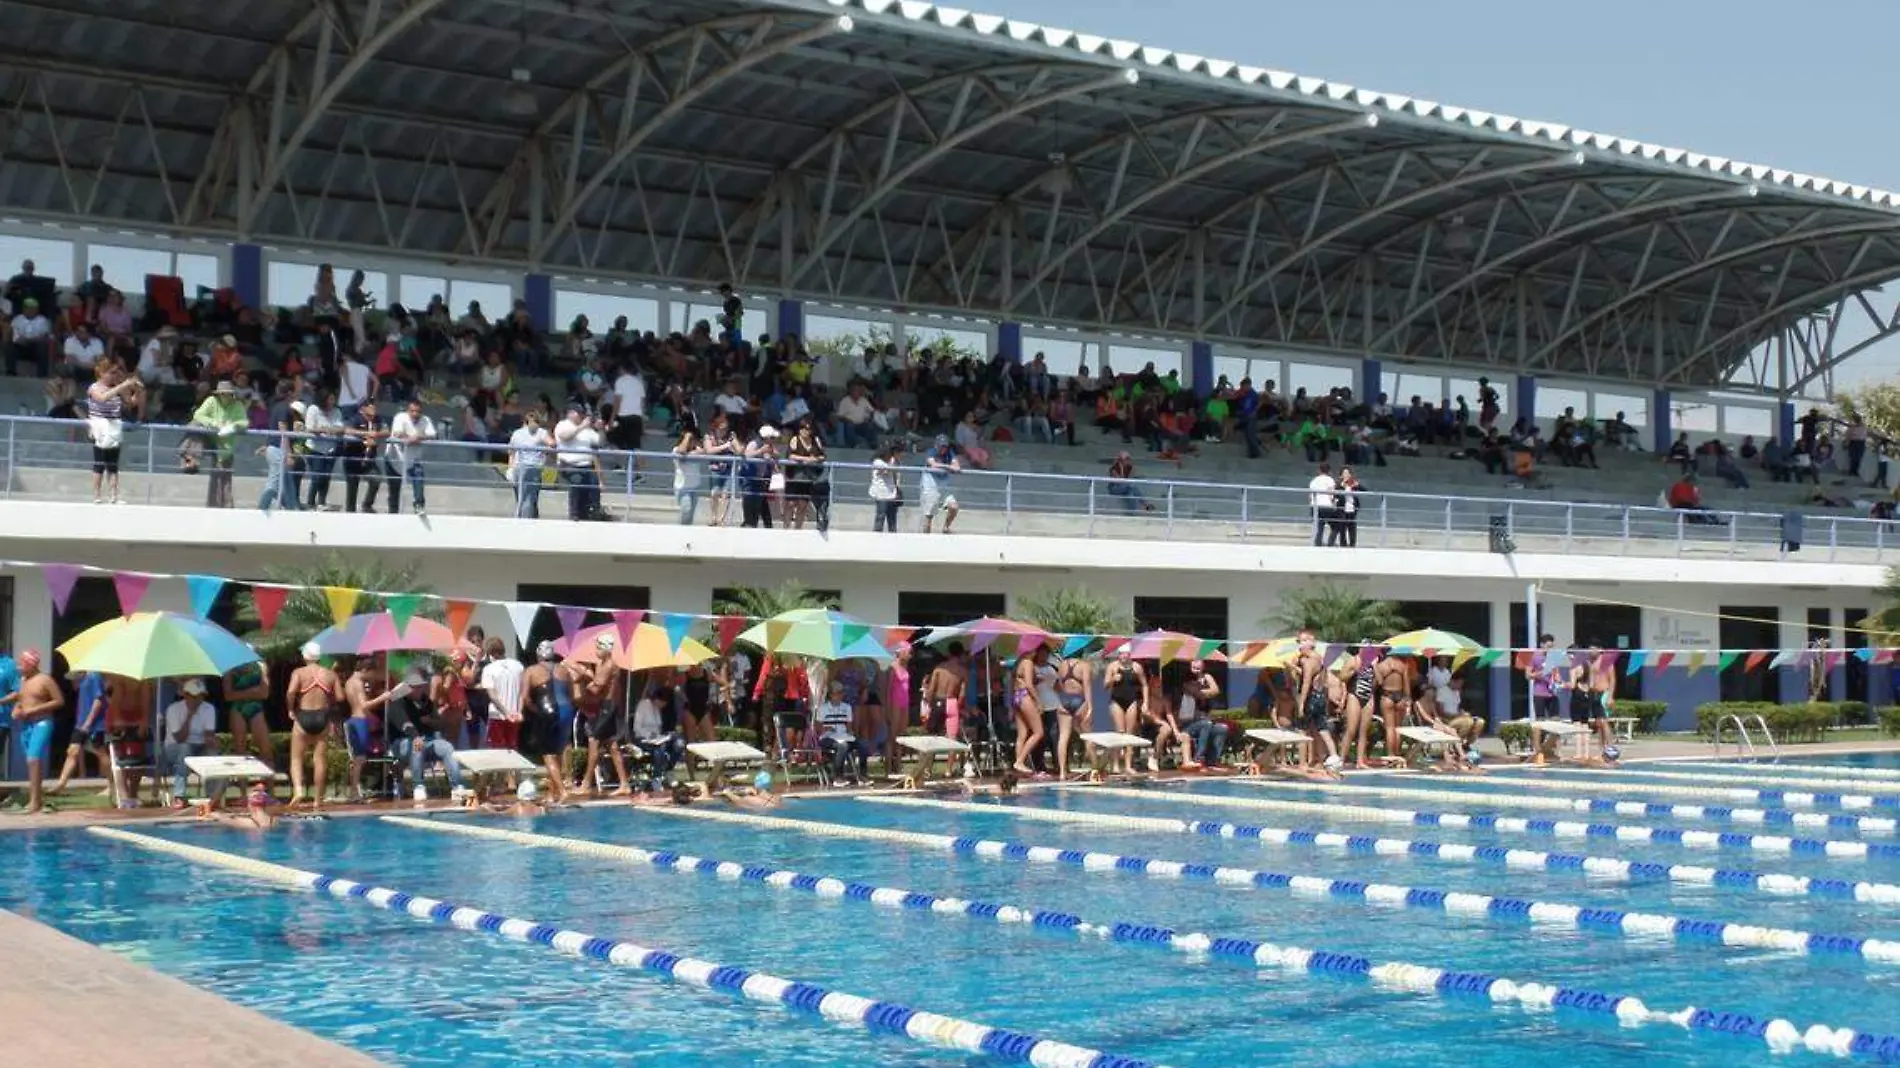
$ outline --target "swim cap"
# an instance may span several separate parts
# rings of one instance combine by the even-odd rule
[[[1466,753],[1466,757],[1469,762],[1475,765],[1482,762],[1483,754],[1477,748],[1469,748]]]
[[[303,658],[308,661],[313,661],[319,659],[322,654],[321,647],[315,641],[311,641],[304,644],[301,648],[301,654]]]
[[[29,649],[23,650],[18,659],[19,666],[23,669],[37,669],[41,663],[41,657],[37,650]]]
[[[770,789],[772,784],[772,777],[769,771],[760,770],[753,779],[753,786],[760,791],[766,791]]]
[[[557,656],[554,643],[548,640],[543,640],[536,647],[536,658],[543,661],[555,660]]]
[[[1615,761],[1620,758],[1620,751],[1618,747],[1614,745],[1604,746],[1603,753],[1604,760]]]
[[[536,799],[539,793],[533,779],[523,778],[517,788],[517,796],[520,801],[532,801]]]
[[[613,635],[609,634],[602,634],[597,638],[595,643],[597,649],[603,652],[611,652],[615,647],[615,639]]]

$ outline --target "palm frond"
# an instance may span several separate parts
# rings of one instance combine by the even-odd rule
[[[394,564],[374,556],[355,561],[334,553],[314,565],[266,569],[265,581],[305,589],[293,589],[269,632],[264,630],[258,614],[254,595],[247,593],[238,599],[235,623],[239,636],[270,660],[293,658],[301,646],[333,623],[330,606],[321,587],[332,587],[391,592],[430,593],[419,581],[416,564]],[[382,599],[365,593],[353,608],[356,613],[376,612],[385,608]],[[416,614],[439,621],[443,616],[439,602],[424,600]]]
[[[1345,643],[1384,638],[1407,629],[1407,621],[1395,602],[1368,598],[1354,587],[1324,581],[1285,591],[1280,595],[1276,613],[1260,621],[1262,625],[1284,635],[1308,628],[1322,641]]]
[[[776,587],[736,587],[715,600],[712,611],[721,615],[738,615],[761,619],[771,618],[792,610],[815,608],[836,608],[837,606],[829,595],[817,591],[796,580],[789,580]]]
[[[1083,586],[1067,587],[1043,587],[1020,594],[1016,600],[1016,616],[1054,634],[1129,634],[1135,625],[1132,617],[1120,611],[1113,602]]]

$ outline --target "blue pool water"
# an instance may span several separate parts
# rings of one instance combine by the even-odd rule
[[[288,825],[267,836],[221,826],[167,825],[146,833],[692,955],[1173,1066],[1396,1064],[1477,1068],[1556,1063],[1571,1068],[1674,1062],[1694,1067],[1770,1062],[1760,1043],[1449,998],[1392,992],[1367,981],[1290,973],[1060,933],[779,891],[760,885],[350,818]],[[0,905],[389,1062],[407,1065],[964,1065],[984,1059],[848,1029],[625,970],[344,901],[298,893],[76,831],[0,834]],[[1900,1031],[1900,968],[1854,958],[1680,943],[1341,899],[966,856],[886,841],[839,840],[612,807],[475,823],[765,865],[932,893],[1074,912],[1090,922],[1131,921],[1638,996],[1654,1009],[1701,1007],[1881,1032]],[[1718,863],[1714,851],[1597,839],[1552,842],[1486,832],[1399,826],[1041,790],[982,811],[920,810],[845,798],[793,802],[773,814],[788,819],[980,837],[1087,850],[1900,940],[1900,907],[1588,876],[1089,825],[1031,822],[1010,813],[1025,808],[1228,821],[1687,863]],[[1900,884],[1900,862],[1720,852],[1720,865]],[[1408,780],[1404,783],[1471,794],[1470,811],[1503,784]],[[1191,787],[1194,795],[1248,797],[1283,793],[1215,781]]]

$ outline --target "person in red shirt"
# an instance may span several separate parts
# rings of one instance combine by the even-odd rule
[[[1725,525],[1725,521],[1703,505],[1700,491],[1694,472],[1685,474],[1669,488],[1666,494],[1667,503],[1673,509],[1687,513],[1686,517],[1687,522],[1714,525]]]

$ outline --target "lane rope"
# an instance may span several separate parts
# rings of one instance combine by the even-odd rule
[[[659,974],[685,984],[791,1009],[803,1014],[935,1046],[949,1047],[1039,1068],[1155,1068],[1150,1061],[1124,1057],[836,991],[740,967],[699,960],[662,950],[562,929],[533,920],[506,917],[470,907],[108,827],[88,827],[90,833],[139,848],[238,873],[283,886],[347,900],[354,899],[420,919],[546,947],[571,956]]]
[[[1900,790],[1900,783],[1851,783],[1836,779],[1777,775],[1769,777],[1777,784],[1818,788],[1820,792],[1754,787],[1731,787],[1720,790],[1736,799],[1790,807],[1840,808],[1844,807],[1900,809],[1900,797],[1891,794]],[[1505,769],[1508,774],[1490,781],[1543,781],[1581,786],[1585,780],[1602,781],[1613,776],[1618,779],[1645,780],[1635,785],[1647,785],[1647,780],[1657,779],[1675,782],[1736,783],[1736,776],[1705,772],[1654,770],[1644,766],[1617,770],[1562,767],[1535,772]],[[1849,786],[1860,790],[1888,792],[1884,794],[1847,794],[1838,791]]]
[[[1900,768],[1893,768],[1805,763],[1773,763],[1765,761],[1723,761],[1703,760],[1681,761],[1656,762],[1659,766],[1699,768],[1728,768],[1743,769],[1751,773],[1770,773],[1768,777],[1776,777],[1773,773],[1789,771],[1807,775],[1816,775],[1847,780],[1867,780],[1900,784]]]
[[[1846,937],[1839,942],[1816,941],[1804,933],[1575,905],[1352,880],[1330,880],[1319,877],[1024,844],[1017,842],[859,827],[813,820],[780,819],[692,809],[644,807],[640,810],[712,821],[764,826],[820,836],[871,841],[894,841],[927,849],[1022,863],[1064,864],[1092,873],[1118,871],[1159,878],[1211,881],[1225,886],[1287,891],[1298,896],[1333,899],[1382,906],[1406,906],[1501,922],[1526,919],[1532,932],[1543,933],[1539,925],[1565,926],[1648,940],[1660,938],[1780,949],[1864,955],[1866,940]],[[1844,884],[1843,897],[1854,897],[1852,884]],[[1875,948],[1882,955],[1893,952],[1883,945]]]
[[[964,917],[1096,938],[1123,945],[1144,945],[1344,980],[1367,979],[1384,990],[1481,999],[1496,1004],[1516,1004],[1536,1010],[1569,1009],[1616,1020],[1625,1027],[1669,1023],[1694,1031],[1751,1034],[1754,1026],[1696,1027],[1697,1015],[1738,1017],[1705,1009],[1651,1010],[1637,997],[1394,961],[1375,961],[1365,956],[1175,930],[1167,926],[1135,922],[1092,923],[1072,913],[1037,910],[1022,906],[931,895],[826,876],[581,839],[483,827],[443,820],[385,815],[383,821],[411,828],[618,861],[675,873],[695,873],[874,906]],[[1766,1036],[1772,1030],[1788,1051],[1804,1044],[1802,1030],[1787,1021],[1752,1018],[1762,1026],[1757,1036],[1775,1046]],[[1826,1027],[1818,1035],[1817,1051],[1832,1053],[1841,1029]],[[1867,1045],[1878,1051],[1878,1039]]]
[[[1216,837],[1251,839],[1270,845],[1340,848],[1355,853],[1442,859],[1456,862],[1573,873],[1629,881],[1648,879],[1753,890],[1774,896],[1806,895],[1839,898],[1878,904],[1900,904],[1900,885],[1815,879],[1790,875],[1640,861],[1606,857],[1432,841],[1384,838],[1327,831],[1021,807],[926,800],[885,795],[863,795],[857,800],[879,804],[978,812],[1004,812],[1021,819],[1052,823],[1084,823],[1133,830],[1156,830]],[[1876,943],[1879,958],[1900,961],[1888,943]]]
[[[1349,792],[1372,796],[1517,808],[1715,821],[1782,826],[1821,827],[1864,833],[1894,833],[1900,829],[1900,819],[1881,816],[1865,816],[1767,809],[1614,800],[1609,798],[1581,798],[1369,785],[1326,786],[1309,783],[1234,777],[1222,780],[1243,786],[1317,792],[1336,797]],[[1588,788],[1645,792],[1639,785],[1590,783]],[[1095,787],[1059,784],[1051,789],[1090,789]]]
[[[1646,842],[1700,849],[1746,849],[1769,853],[1850,858],[1900,859],[1900,845],[1660,827],[1518,817],[1479,813],[1424,811],[1211,794],[1193,791],[1133,790],[1098,786],[1076,791],[1076,796],[1094,795],[1148,802],[1273,811],[1299,812],[1340,819],[1563,838],[1602,838],[1628,842]]]

